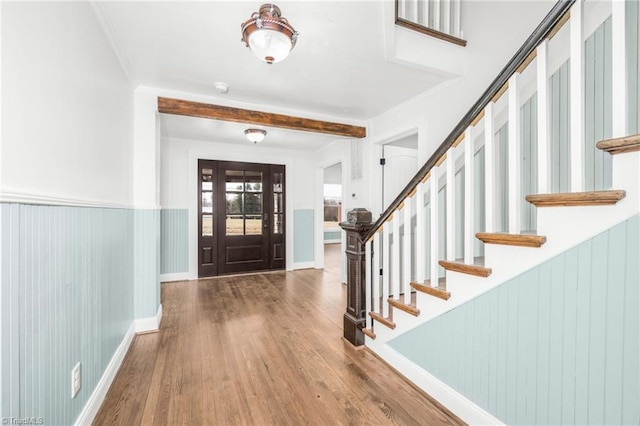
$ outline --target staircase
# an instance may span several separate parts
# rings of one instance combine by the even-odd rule
[[[637,2],[612,1],[604,11],[580,0],[559,2],[481,97],[365,236],[366,246],[366,346],[410,378],[468,422],[501,422],[435,379],[431,384],[413,379],[422,374],[415,365],[389,348],[389,341],[460,306],[602,232],[640,213],[640,146],[638,102],[638,22],[640,13]],[[562,105],[562,89],[556,91],[558,83],[566,89],[568,105]],[[594,43],[599,47],[591,54]]]

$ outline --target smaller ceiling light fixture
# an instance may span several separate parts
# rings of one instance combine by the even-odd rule
[[[255,144],[262,141],[266,135],[267,131],[260,129],[246,129],[245,132],[244,132],[248,139]]]
[[[242,35],[242,39],[251,50],[255,56],[269,64],[275,63],[280,61],[287,57],[295,45],[299,34],[289,23],[286,18],[282,17],[279,7],[273,4],[264,4],[260,7],[259,12],[254,12],[249,19],[241,25]]]

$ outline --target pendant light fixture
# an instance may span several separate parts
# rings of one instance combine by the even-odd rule
[[[267,132],[265,130],[261,129],[250,128],[245,130],[245,134],[249,141],[253,142],[255,144],[262,141],[266,135]]]
[[[279,7],[273,4],[268,3],[261,6],[258,12],[254,12],[249,19],[241,25],[242,35],[242,39],[251,50],[255,56],[269,64],[275,63],[280,61],[287,57],[295,45],[299,34],[289,23],[286,18],[282,17]]]

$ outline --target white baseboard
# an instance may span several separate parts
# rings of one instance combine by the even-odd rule
[[[294,263],[293,266],[293,270],[306,269],[310,269],[315,268],[315,262],[313,261],[309,262],[304,262]]]
[[[135,333],[143,333],[147,332],[158,331],[162,317],[162,306],[160,303],[156,316],[138,319],[134,320],[134,329]]]
[[[190,274],[189,272],[186,272],[182,273],[160,274],[160,282],[184,281],[190,280]]]
[[[434,398],[466,423],[474,425],[504,425],[504,423],[425,370],[419,367],[414,363],[387,345],[376,346],[375,354],[377,354],[390,365],[403,375],[411,380],[414,384]]]
[[[133,340],[135,334],[134,329],[134,323],[132,322],[122,341],[116,350],[94,390],[87,401],[83,409],[74,423],[76,425],[91,425],[102,404],[107,393],[118,371]]]

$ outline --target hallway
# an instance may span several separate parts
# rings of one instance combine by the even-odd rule
[[[329,246],[326,271],[310,269],[286,273],[281,272],[162,284],[164,315],[159,333],[137,335],[94,423],[99,424],[250,424],[254,425],[417,424],[460,424],[460,422],[406,382],[367,350],[357,350],[341,338],[346,289],[339,281],[340,264],[330,260],[339,254],[339,245]]]

